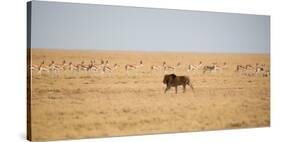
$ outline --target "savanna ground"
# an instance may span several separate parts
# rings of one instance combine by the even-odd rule
[[[68,62],[79,63],[83,60],[87,63],[91,60],[99,61],[102,59],[109,60],[110,65],[116,63],[120,65],[118,69],[112,73],[107,73],[103,74],[94,72],[84,73],[61,72],[57,74],[44,73],[40,76],[35,72],[32,73],[31,119],[32,135],[32,140],[47,140],[111,136],[145,134],[176,132],[183,132],[237,128],[258,127],[270,126],[270,81],[269,77],[256,76],[247,76],[236,73],[234,71],[237,64],[247,64],[264,63],[269,67],[269,54],[219,54],[172,52],[145,52],[105,51],[92,51],[41,49],[32,49],[32,64],[39,64],[43,59],[47,64],[53,60],[57,63],[61,63],[64,59]],[[188,86],[185,94],[182,90],[180,86],[176,95],[173,88],[164,94],[165,87],[162,81],[164,75],[162,71],[150,72],[150,65],[154,64],[161,65],[165,60],[168,65],[174,65],[180,61],[182,65],[176,72],[177,75],[189,75],[195,88],[194,94]],[[216,62],[220,63],[227,62],[229,68],[219,73],[186,72],[186,68],[187,64],[198,64],[200,60],[205,64]],[[124,64],[137,64],[141,59],[144,63],[144,67],[137,71],[126,74]]]

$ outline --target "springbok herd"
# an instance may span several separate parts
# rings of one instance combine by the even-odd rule
[[[111,65],[108,60],[104,61],[105,60],[101,60],[100,63],[96,63],[96,60],[91,60],[87,65],[83,60],[81,63],[77,64],[70,62],[67,63],[64,59],[61,64],[58,64],[54,62],[56,61],[52,61],[48,64],[43,60],[40,64],[36,65],[37,64],[32,64],[30,67],[31,70],[40,74],[43,72],[50,73],[57,73],[66,71],[79,72],[89,72],[110,73],[116,71],[120,66],[121,65],[114,63],[116,64]],[[193,64],[195,65],[189,64],[184,67],[184,69],[188,72],[201,72],[204,74],[207,72],[223,72],[224,70],[228,70],[229,68],[226,62],[220,65],[217,63],[205,64],[201,61],[200,60],[199,64]],[[264,77],[268,77],[270,72],[268,67],[264,64],[261,64],[257,63],[254,65],[248,64],[244,65],[238,64],[234,70],[234,72],[240,73],[244,75],[251,76],[260,74]],[[175,73],[177,69],[181,67],[182,66],[180,62],[173,66],[174,65],[169,65],[164,61],[162,65],[151,65],[150,68],[150,72],[156,72],[171,73]],[[144,64],[142,60],[137,64],[126,64],[124,65],[124,69],[127,73],[131,72],[135,72],[139,70],[140,68],[144,67]]]

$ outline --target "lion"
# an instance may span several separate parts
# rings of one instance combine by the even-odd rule
[[[174,74],[168,74],[164,76],[163,83],[167,85],[166,89],[165,90],[165,94],[171,87],[175,87],[175,92],[177,95],[177,87],[178,85],[182,85],[183,87],[183,93],[184,93],[186,89],[186,85],[189,85],[193,92],[194,90],[193,85],[192,85],[189,77],[187,76],[177,76]]]

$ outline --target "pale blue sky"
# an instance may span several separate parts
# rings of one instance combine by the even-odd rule
[[[269,53],[270,49],[270,17],[268,16],[219,13],[194,11],[144,8],[99,5],[89,4],[59,3],[57,2],[32,1],[31,48],[53,48],[76,49],[114,50],[133,50],[156,51],[179,51],[202,52],[230,52],[263,53]]]

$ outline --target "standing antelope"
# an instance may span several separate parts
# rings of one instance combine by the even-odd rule
[[[260,64],[258,63],[257,62],[255,68],[256,72],[260,72],[264,70],[265,70],[265,64],[258,65]]]
[[[100,73],[103,73],[104,65],[105,67],[107,63],[108,65],[108,61],[104,62],[104,59],[103,61],[102,59],[100,64],[93,64],[93,65],[95,68],[97,72],[98,70],[102,72]]]
[[[267,70],[265,64],[258,65],[260,64],[256,63],[256,67],[255,71],[256,75],[258,73],[262,73],[262,76],[265,77],[269,76],[270,71],[269,70],[268,68]]]
[[[243,72],[247,70],[246,66],[241,65],[237,65],[236,68],[236,72]]]
[[[88,71],[89,66],[84,64],[86,63],[83,61],[79,64],[79,71]]]
[[[219,68],[218,68],[216,63],[211,64],[213,65],[207,65],[203,67],[203,73],[206,73],[207,71],[210,72],[216,72],[216,71],[221,69]]]
[[[213,64],[215,67],[214,71],[222,71],[228,68],[227,65],[227,63],[225,61],[222,66],[218,66],[217,63],[213,63]]]
[[[30,66],[30,70],[33,71],[39,71],[39,66],[35,64],[33,64]]]
[[[47,66],[45,65],[45,61],[43,60],[39,66],[38,69],[39,69],[38,72],[40,74],[43,72],[49,72],[49,66]]]
[[[70,61],[68,67],[70,71],[79,71],[79,66],[77,65],[75,65],[71,62]]]
[[[255,75],[256,71],[256,68],[250,64],[248,64],[245,66],[246,68],[244,75],[245,73],[247,76],[251,76]]]
[[[246,65],[246,70],[255,70],[255,67],[249,64]]]
[[[61,70],[65,71],[66,69],[67,71],[68,65],[65,60],[63,60],[61,66],[60,65]]]
[[[198,65],[194,65],[190,64],[189,63],[187,71],[190,72],[188,71],[193,71],[202,69],[203,65],[201,60]]]
[[[224,69],[228,69],[227,63],[225,62],[224,62],[221,68],[224,70]]]
[[[117,69],[118,68],[118,64],[114,64],[111,68],[109,65],[105,65],[103,68],[103,72],[111,72]]]
[[[91,60],[87,70],[90,71],[98,71],[98,67],[95,63],[95,59],[94,61]]]
[[[241,65],[237,65],[236,70],[236,72],[240,72],[244,75],[251,76],[255,75],[257,72],[258,64],[257,62],[256,66],[252,66],[251,64],[246,64],[245,66]]]
[[[151,65],[150,70],[151,68],[151,72],[156,71],[157,71],[161,70],[163,66],[155,65]]]
[[[129,71],[138,70],[136,69],[140,68],[144,66],[142,60],[139,61],[141,62],[137,65],[138,64],[126,64],[125,67],[126,72],[129,73]]]
[[[55,61],[54,63],[53,59],[49,65],[49,70],[54,72],[57,73],[61,68],[59,65],[55,64]]]
[[[167,65],[165,61],[163,63],[164,73],[166,73],[168,71],[175,72],[177,68],[181,65],[179,61],[176,65],[177,66],[171,66]]]

